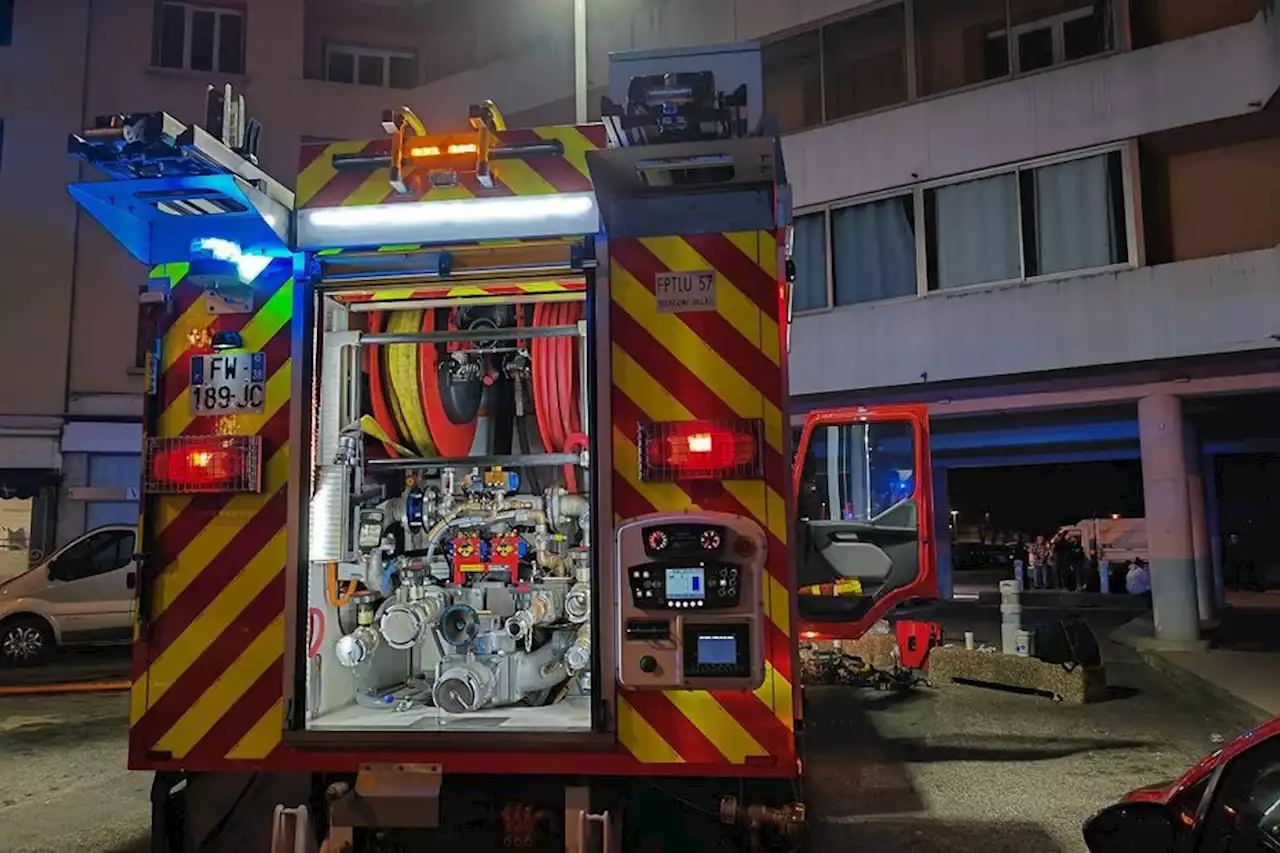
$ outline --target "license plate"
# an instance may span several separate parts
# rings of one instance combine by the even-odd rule
[[[265,401],[266,367],[265,353],[249,353],[201,355],[192,357],[190,365],[191,409],[192,414],[219,414],[260,413],[264,411]]]
[[[655,275],[654,288],[658,313],[676,313],[710,311],[717,311],[716,273],[712,270],[698,271],[660,272]]]

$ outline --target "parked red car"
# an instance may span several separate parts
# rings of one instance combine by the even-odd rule
[[[1268,722],[1244,734],[1207,757],[1175,781],[1137,789],[1089,819],[1082,829],[1090,853],[1280,853],[1280,716]]]

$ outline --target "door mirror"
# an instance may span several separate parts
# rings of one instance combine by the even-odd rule
[[[1083,829],[1084,838],[1090,853],[1174,853],[1176,846],[1176,825],[1170,810],[1161,803],[1139,802],[1116,804],[1101,811],[1088,820]]]

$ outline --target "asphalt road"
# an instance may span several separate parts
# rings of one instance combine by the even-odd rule
[[[903,696],[829,686],[809,690],[807,788],[817,849],[925,853],[1082,853],[1080,825],[1088,815],[1136,787],[1176,776],[1216,747],[1211,736],[1232,737],[1247,727],[1247,721],[1207,697],[1186,693],[1147,667],[1132,650],[1105,641],[1106,632],[1133,614],[1094,613],[1089,617],[1103,641],[1112,699],[1090,706],[1070,706],[1043,698],[971,687],[922,688]],[[973,629],[979,641],[997,642],[999,616],[972,606],[948,604],[920,613],[938,620],[951,638]],[[1024,611],[1032,619],[1054,618],[1062,614]]]
[[[130,652],[129,647],[111,647],[78,649],[59,651],[48,663],[35,667],[12,668],[0,666],[0,688],[48,685],[48,684],[128,681],[130,672]]]
[[[0,849],[10,853],[143,853],[147,848],[150,774],[126,771],[128,696],[123,693],[0,698]]]

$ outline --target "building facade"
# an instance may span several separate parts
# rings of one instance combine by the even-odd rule
[[[1197,479],[1214,442],[1195,433],[1200,402],[1280,392],[1280,249],[1280,27],[1272,0],[585,0],[585,52],[575,51],[575,0],[241,0],[0,0],[0,80],[41,80],[41,84],[0,87],[0,295],[0,349],[13,369],[0,376],[0,466],[5,528],[29,518],[10,552],[40,553],[93,525],[127,516],[136,482],[140,377],[134,314],[139,271],[100,229],[77,214],[64,185],[83,176],[65,154],[65,133],[101,114],[160,107],[187,121],[199,118],[207,82],[232,82],[264,125],[261,159],[267,171],[290,184],[299,141],[375,136],[382,109],[407,103],[434,129],[460,125],[469,104],[493,97],[514,124],[573,121],[577,59],[583,60],[591,116],[606,86],[610,51],[756,39],[764,44],[766,106],[780,121],[797,208],[791,378],[798,414],[823,405],[928,400],[936,416],[940,520],[948,518],[946,470],[960,466],[1121,457],[1143,459],[1153,553],[1169,579],[1200,571],[1198,615],[1211,611],[1213,547]],[[1182,596],[1162,608],[1179,637],[1192,631],[1184,584],[1157,584]]]

